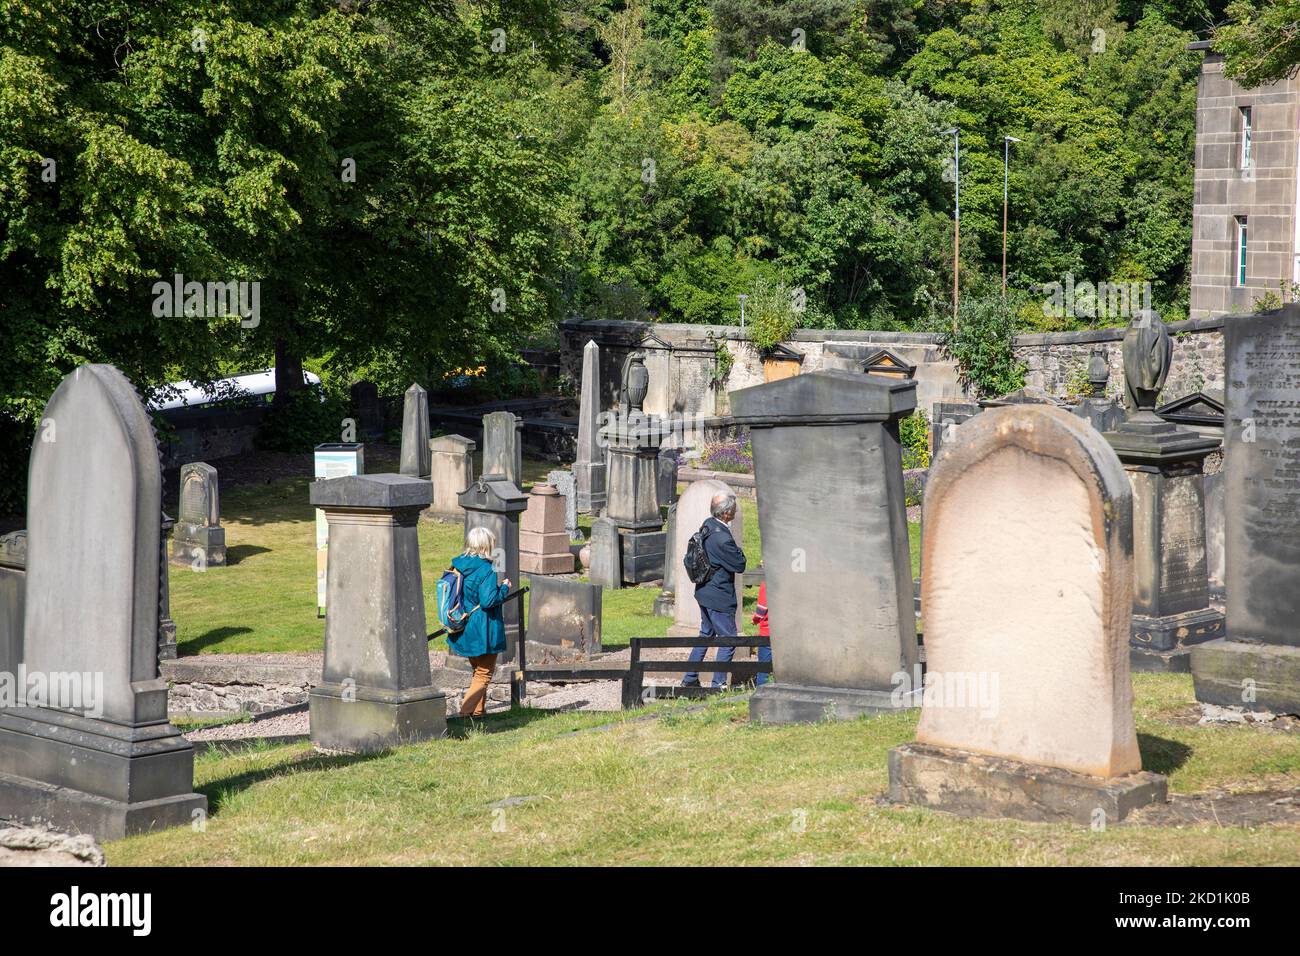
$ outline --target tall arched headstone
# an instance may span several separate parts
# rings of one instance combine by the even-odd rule
[[[678,500],[674,529],[674,541],[671,546],[674,563],[679,566],[685,555],[687,543],[710,515],[711,500],[716,493],[735,494],[732,488],[722,481],[711,478],[692,482]],[[701,619],[699,606],[695,600],[695,585],[681,567],[674,567],[675,600],[674,605],[674,622],[667,633],[671,636],[699,636]],[[743,575],[735,575],[737,599],[737,634],[743,633]],[[743,547],[743,513],[738,507],[735,517],[729,527],[736,542]]]
[[[160,457],[151,422],[131,383],[112,365],[84,365],[64,379],[47,404],[33,445],[29,468],[28,551],[23,655],[28,689],[38,691],[32,675],[41,675],[46,692],[29,694],[24,706],[0,710],[0,816],[92,833],[101,841],[189,822],[206,811],[206,799],[193,792],[193,748],[167,720],[167,685],[158,668],[161,494]]]
[[[1133,583],[1132,490],[1119,459],[1103,437],[1081,418],[1050,406],[1024,405],[991,409],[965,423],[933,468],[927,487],[922,591],[927,667],[916,743],[895,749],[890,756],[890,797],[961,813],[1092,823],[1118,820],[1135,807],[1165,798],[1165,778],[1142,771],[1133,717],[1129,664],[1129,633]]]

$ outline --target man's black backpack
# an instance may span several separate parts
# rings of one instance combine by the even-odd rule
[[[683,562],[687,574],[692,583],[698,586],[707,582],[715,569],[708,557],[705,547],[705,540],[709,531],[707,523],[691,536],[686,547]]]

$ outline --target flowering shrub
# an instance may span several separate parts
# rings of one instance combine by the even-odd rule
[[[713,442],[705,444],[699,463],[700,467],[709,470],[737,473],[753,473],[752,443],[747,440],[743,443],[732,441]]]

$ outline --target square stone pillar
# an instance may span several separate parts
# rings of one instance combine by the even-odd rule
[[[510,580],[512,591],[520,587],[520,519],[528,504],[528,496],[502,474],[485,474],[457,498],[465,514],[465,535],[474,527],[486,527],[496,537],[498,553],[492,559],[499,581]],[[519,599],[513,599],[502,606],[507,640],[507,650],[498,663],[498,667],[516,659],[520,630]]]
[[[898,422],[915,408],[915,381],[836,370],[809,373],[731,393],[734,423],[749,426],[753,443],[759,520],[763,539],[775,682],[764,685],[751,697],[750,717],[778,723],[853,718],[861,714],[896,711],[896,674],[911,674],[919,662]]]
[[[316,481],[310,487],[310,503],[324,510],[331,531],[323,678],[310,694],[311,739],[322,750],[365,753],[445,735],[446,697],[432,686],[417,533],[419,512],[430,503],[430,482],[415,476],[383,474]]]
[[[661,420],[638,412],[616,416],[606,432],[608,459],[606,514],[619,528],[623,584],[638,584],[662,578],[664,573],[665,538],[658,489]]]
[[[476,448],[476,442],[460,435],[446,435],[429,440],[432,493],[432,503],[428,513],[434,518],[461,520],[464,516],[458,501],[458,496],[473,484],[473,453]]]

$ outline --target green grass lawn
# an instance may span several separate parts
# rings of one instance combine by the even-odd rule
[[[205,831],[184,828],[129,839],[106,846],[109,865],[572,864],[654,864],[1209,865],[1283,865],[1300,860],[1300,827],[1189,826],[1178,828],[1122,824],[1099,832],[1079,826],[962,819],[918,809],[877,806],[887,783],[887,750],[913,737],[916,715],[907,713],[841,722],[779,727],[749,724],[743,701],[716,700],[691,713],[679,702],[651,706],[658,720],[635,720],[632,714],[516,712],[488,719],[484,730],[370,757],[315,756],[306,745],[271,746],[234,755],[211,751],[196,760],[196,784],[211,802]],[[1300,744],[1295,734],[1241,726],[1201,728],[1185,720],[1193,694],[1187,675],[1135,675],[1137,725],[1146,768],[1169,774],[1171,791],[1184,793],[1213,787],[1258,789],[1300,785]],[[573,734],[575,730],[613,724],[605,731]]]
[[[221,504],[230,564],[200,572],[174,566],[170,569],[171,611],[177,625],[180,654],[285,652],[321,650],[325,621],[316,617],[314,509],[308,504],[308,476],[260,485],[237,486],[224,491]],[[629,638],[663,636],[672,621],[651,614],[657,588],[643,587],[604,592],[602,639],[607,647],[627,646]],[[460,524],[422,521],[418,528],[429,631],[437,629],[433,590],[437,578],[463,546]],[[740,498],[744,519],[743,546],[752,567],[760,561],[761,545],[756,508],[752,500]],[[525,459],[525,482],[541,481],[554,465]],[[913,575],[918,574],[918,526],[912,525]],[[757,589],[748,589],[744,604],[752,608]],[[589,532],[590,518],[582,518],[579,525]]]

